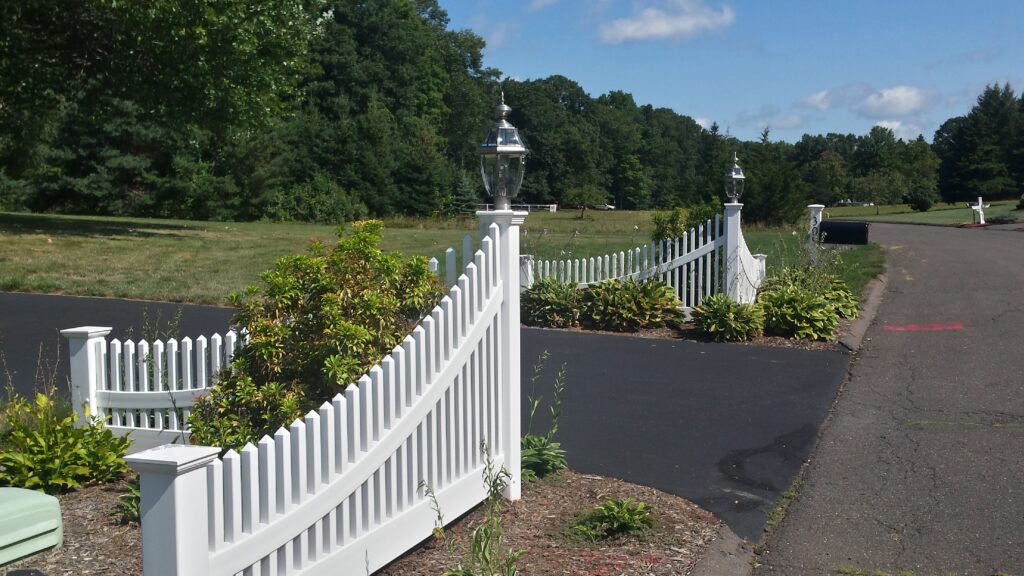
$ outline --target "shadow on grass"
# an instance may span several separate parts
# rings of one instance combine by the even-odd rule
[[[186,236],[171,231],[191,231],[195,229],[186,225],[161,222],[149,222],[139,219],[118,221],[103,217],[75,217],[29,213],[0,213],[0,230],[21,234],[47,234],[65,236],[109,237],[114,236],[173,238]]]

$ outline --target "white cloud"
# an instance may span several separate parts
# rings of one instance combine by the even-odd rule
[[[804,105],[817,110],[822,111],[828,110],[832,105],[832,94],[827,90],[823,90],[805,98],[803,102]]]
[[[695,122],[704,129],[709,129],[713,123],[712,119],[701,117],[699,117],[694,119]]]
[[[736,20],[732,7],[724,6],[720,11],[704,5],[703,0],[662,0],[658,6],[643,7],[645,4],[639,4],[631,17],[615,20],[602,26],[601,31],[601,40],[607,44],[617,44],[629,41],[676,38],[689,38],[702,32],[716,30],[730,26]]]
[[[528,11],[533,12],[539,11],[544,9],[558,2],[558,0],[531,0],[528,6]]]
[[[897,121],[899,120],[885,120],[874,123],[875,125],[892,130],[896,138],[909,142],[917,139],[918,136],[923,134],[923,128],[916,123]]]
[[[804,124],[804,118],[797,114],[783,114],[780,108],[772,104],[762,105],[757,111],[751,112],[747,111],[739,113],[735,120],[735,124],[741,127],[754,126],[760,129],[768,128],[770,131],[781,130],[792,130],[801,128]]]
[[[929,94],[918,88],[910,86],[896,86],[868,95],[855,109],[864,116],[877,119],[909,116],[921,112],[929,105]]]

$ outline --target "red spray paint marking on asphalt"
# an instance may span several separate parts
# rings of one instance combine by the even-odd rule
[[[955,323],[953,324],[941,324],[919,325],[914,324],[903,326],[885,325],[883,330],[897,332],[913,332],[936,331],[949,331],[964,330],[964,323]]]

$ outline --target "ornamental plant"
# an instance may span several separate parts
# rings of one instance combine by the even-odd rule
[[[540,280],[521,294],[521,313],[522,321],[525,325],[552,328],[570,328],[578,325],[580,317],[580,292],[573,283],[549,279]]]
[[[0,486],[11,486],[40,490],[52,494],[73,491],[90,482],[111,482],[128,470],[123,458],[130,444],[129,439],[116,437],[104,426],[102,418],[88,416],[83,426],[77,426],[79,417],[67,402],[55,400],[55,391],[51,389],[46,393],[37,394],[33,403],[12,393],[0,410],[0,420],[4,423],[0,443]]]
[[[645,503],[636,501],[630,498],[623,499],[609,499],[575,519],[570,528],[573,535],[580,536],[592,541],[603,540],[622,535],[641,533],[653,527],[654,520],[649,507]]]
[[[424,257],[405,258],[397,254],[386,254],[379,248],[383,226],[379,220],[353,223],[350,234],[342,233],[335,248],[313,241],[306,254],[282,258],[261,277],[264,286],[229,296],[238,309],[234,322],[247,333],[247,341],[236,354],[230,367],[221,374],[219,385],[195,405],[190,421],[193,442],[225,448],[238,448],[284,426],[340,392],[376,364],[408,335],[418,321],[436,304],[444,289],[429,269]]]
[[[620,332],[634,332],[642,328],[657,328],[682,321],[684,315],[678,306],[678,301],[672,288],[663,282],[651,280],[639,281],[629,279],[607,281],[588,288],[582,295],[581,322],[590,328]]]
[[[794,285],[786,285],[758,296],[764,311],[766,332],[796,339],[819,340],[826,341],[835,339],[839,321],[838,312],[824,297]]]
[[[734,301],[724,294],[715,294],[704,299],[700,306],[694,309],[692,313],[692,319],[699,330],[716,341],[745,341],[761,335],[764,328],[764,314],[760,306],[753,304],[742,304]]]
[[[553,389],[553,398],[549,405],[550,417],[550,425],[548,431],[543,435],[532,434],[533,419],[544,397],[536,394],[536,386],[550,356],[549,352],[545,350],[540,356],[533,368],[528,399],[530,411],[526,432],[521,439],[521,477],[524,482],[530,482],[567,468],[565,453],[559,442],[555,442],[554,438],[557,433],[562,412],[562,399],[566,382],[566,364],[561,366],[555,378]]]

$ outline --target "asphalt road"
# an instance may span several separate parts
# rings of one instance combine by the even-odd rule
[[[736,534],[755,541],[760,538],[767,513],[792,481],[813,446],[817,431],[845,375],[849,357],[844,353],[691,342],[532,329],[523,329],[524,409],[534,363],[543,349],[552,353],[545,374],[539,379],[536,393],[550,399],[554,375],[564,362],[568,378],[559,436],[571,467],[581,472],[607,475],[658,488],[687,498],[724,519]],[[61,345],[58,380],[66,382],[67,350],[58,329],[85,325],[114,326],[112,337],[123,337],[130,330],[136,339],[142,333],[143,311],[147,308],[152,319],[159,313],[164,320],[174,317],[178,305],[98,299],[0,293],[0,327],[9,370],[19,391],[31,391],[40,344],[47,348],[46,359],[56,358],[55,347]],[[193,336],[222,332],[230,320],[230,309],[182,306],[181,336]],[[534,423],[534,433],[547,431],[547,406],[544,402]],[[524,412],[524,431],[529,416]]]
[[[768,545],[755,574],[832,575],[843,566],[872,572],[990,576],[996,573],[1021,574],[1024,570],[1024,369],[1021,346],[1024,341],[1024,232],[998,229],[964,229],[873,224],[870,237],[885,246],[889,263],[888,286],[879,312],[852,367],[850,377],[812,459],[797,501]]]

